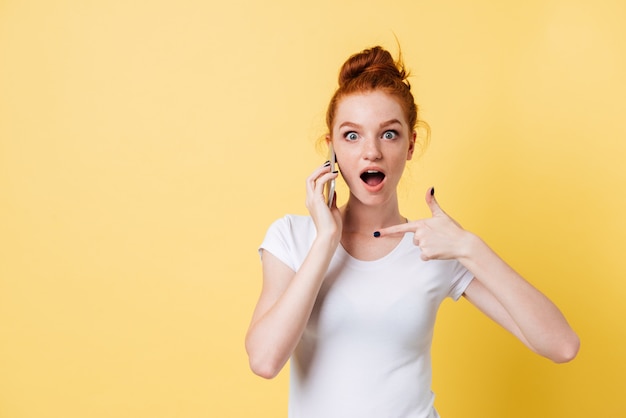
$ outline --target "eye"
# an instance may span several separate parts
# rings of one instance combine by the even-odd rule
[[[349,141],[354,141],[358,139],[358,135],[357,133],[353,131],[349,131],[344,134],[344,138],[348,140]]]
[[[393,130],[388,130],[383,133],[383,138],[388,140],[395,139],[398,135],[397,131]]]

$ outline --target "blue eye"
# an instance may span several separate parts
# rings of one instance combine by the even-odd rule
[[[391,140],[396,138],[398,134],[396,131],[392,130],[389,130],[384,132],[383,137],[385,139]]]
[[[350,131],[351,132],[346,132],[343,137],[350,141],[354,141],[358,139],[358,136],[356,132]]]

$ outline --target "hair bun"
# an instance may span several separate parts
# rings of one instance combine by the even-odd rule
[[[326,114],[326,123],[329,133],[333,133],[336,111],[342,99],[353,94],[361,94],[380,91],[394,98],[402,108],[408,126],[412,129],[416,129],[419,125],[428,126],[418,119],[418,108],[415,102],[408,79],[409,74],[404,65],[401,52],[399,52],[398,60],[394,61],[392,55],[380,46],[376,46],[353,55],[348,58],[342,66],[339,73],[339,86],[331,98]]]
[[[366,74],[376,79],[380,78],[385,79],[393,78],[401,82],[406,82],[407,74],[403,65],[400,60],[397,64],[390,53],[386,50],[379,46],[376,46],[353,55],[345,62],[340,71],[339,76],[339,85],[342,86]]]

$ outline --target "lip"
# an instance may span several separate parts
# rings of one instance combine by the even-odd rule
[[[362,185],[368,192],[375,193],[381,190],[384,186],[386,182],[387,178],[385,171],[379,167],[373,166],[369,166],[362,170],[359,175],[359,179]],[[375,185],[370,185],[364,181],[363,182],[362,176],[369,171],[373,171],[381,173],[384,176],[381,182]]]

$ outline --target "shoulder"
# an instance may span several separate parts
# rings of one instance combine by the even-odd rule
[[[303,261],[316,235],[315,225],[309,216],[293,215],[285,215],[272,223],[268,230],[259,250],[267,250],[294,270],[297,270]]]
[[[291,234],[295,233],[300,234],[305,233],[311,230],[315,230],[314,224],[310,216],[288,214],[274,221],[267,232],[273,231],[272,232],[284,234]]]

